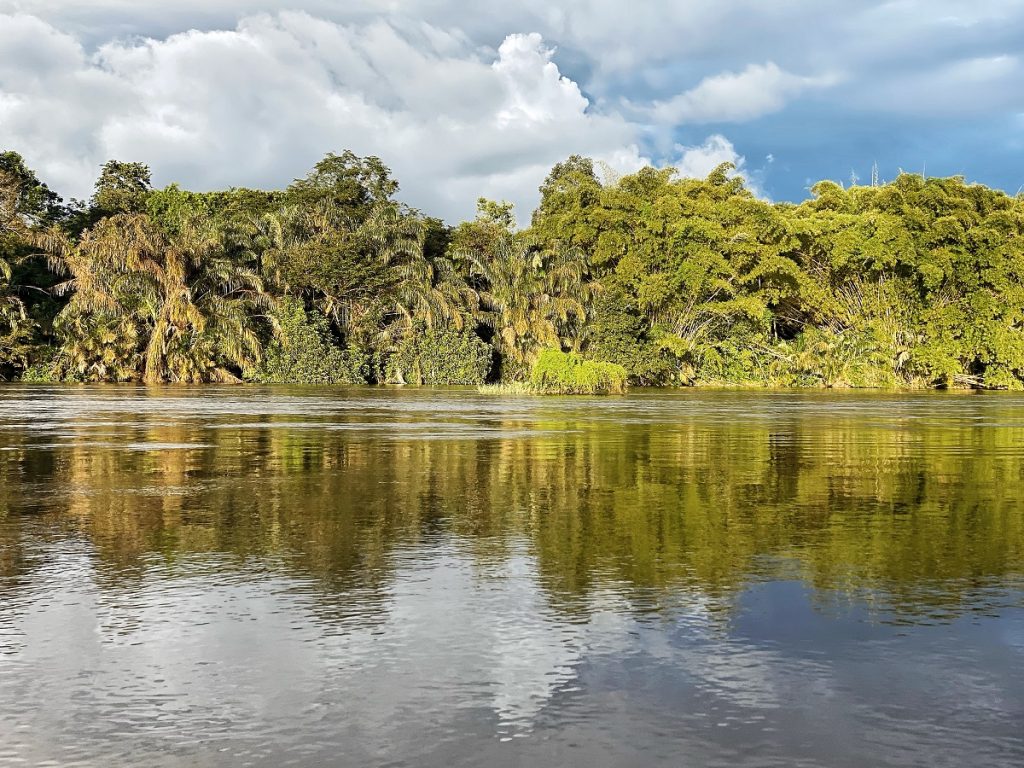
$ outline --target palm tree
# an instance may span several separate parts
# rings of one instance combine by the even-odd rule
[[[3,255],[9,244],[13,250],[28,239],[29,229],[19,210],[18,204],[20,191],[17,181],[8,174],[0,174],[0,364],[24,365],[27,361],[30,327],[24,304],[13,289],[11,264]]]
[[[65,312],[55,318],[54,329],[64,341],[51,372],[59,378],[67,377],[88,382],[122,382],[138,380],[143,360],[140,342],[140,325],[131,317],[97,313]]]
[[[461,330],[466,316],[476,310],[477,296],[447,258],[428,259],[424,252],[424,229],[422,220],[399,210],[393,205],[379,208],[361,227],[361,234],[366,240],[374,256],[387,269],[391,279],[390,291],[382,298],[381,306],[385,314],[384,333],[391,338],[408,336],[418,324],[430,329],[440,325],[450,325]]]
[[[262,256],[263,274],[286,294],[301,294],[333,322],[342,336],[373,346],[386,355],[420,329],[446,324],[462,329],[465,315],[476,310],[475,295],[446,258],[430,260],[424,256],[424,221],[414,213],[389,200],[375,205],[365,217],[356,219],[348,209],[326,200],[307,209],[289,207],[255,220],[250,250]]]
[[[323,200],[307,208],[291,206],[263,216],[253,222],[249,251],[261,259],[263,275],[285,295],[302,295],[334,322],[340,332],[345,336],[385,302],[389,311],[402,311],[385,300],[394,294],[395,285],[406,282],[421,284],[425,276],[422,263],[422,223],[391,202],[379,203],[365,218],[355,218],[350,210],[329,200]],[[408,294],[405,302],[417,302],[416,294]]]
[[[17,367],[24,367],[28,362],[30,335],[30,323],[27,317],[24,304],[10,287],[11,273],[9,262],[0,257],[0,365],[12,364]]]
[[[65,335],[67,356],[78,375],[100,379],[125,377],[125,368],[133,368],[144,383],[220,381],[238,380],[227,366],[243,368],[259,360],[261,348],[255,326],[256,319],[273,306],[257,273],[227,254],[218,232],[202,221],[186,221],[175,235],[169,235],[145,214],[120,214],[101,220],[76,243],[54,230],[43,239],[54,269],[71,277],[54,289],[71,297],[54,324]]]
[[[482,287],[479,294],[481,308],[480,321],[494,331],[493,343],[503,360],[503,379],[525,375],[543,347],[578,348],[579,331],[587,315],[587,309],[597,286],[586,279],[586,263],[581,253],[573,248],[544,251],[534,249],[518,238],[506,235],[485,252],[467,252],[460,255],[469,265],[471,274],[480,279]]]

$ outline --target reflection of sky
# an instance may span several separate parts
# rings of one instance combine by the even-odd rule
[[[130,731],[143,749],[199,731],[225,737],[239,725],[242,731],[277,722],[287,731],[292,718],[324,716],[343,721],[349,730],[395,744],[424,737],[423,731],[406,726],[411,721],[454,734],[460,728],[444,723],[490,711],[488,731],[508,735],[526,732],[554,690],[570,681],[581,652],[582,632],[550,611],[533,577],[536,564],[520,551],[494,572],[480,574],[467,559],[444,549],[405,564],[386,601],[384,622],[360,622],[357,606],[345,606],[352,619],[333,626],[321,623],[323,596],[312,593],[304,583],[276,578],[247,580],[216,574],[165,580],[160,568],[127,590],[96,591],[85,554],[61,556],[32,591],[18,594],[2,613],[2,636],[21,639],[0,662],[6,684],[0,731],[8,757],[43,756],[48,743],[77,751],[61,734],[70,728],[82,750],[101,750],[102,732],[112,726]],[[330,597],[342,602],[359,594]]]
[[[11,643],[0,657],[0,762],[57,760],[66,764],[145,765],[296,764],[540,765],[674,765],[683,752],[699,765],[728,754],[736,765],[963,765],[1018,766],[1024,753],[1019,724],[1024,716],[1024,613],[1006,609],[1000,617],[969,617],[941,626],[896,627],[867,620],[863,605],[822,612],[800,582],[778,581],[747,587],[729,618],[714,617],[700,599],[680,600],[661,613],[631,611],[624,586],[608,580],[577,612],[558,612],[539,585],[537,563],[521,543],[501,562],[482,562],[445,539],[398,551],[386,596],[361,591],[326,593],[312,582],[270,573],[264,563],[241,566],[202,556],[167,566],[157,561],[123,588],[99,588],[87,552],[54,544],[44,572],[19,586],[4,585],[0,642]]]
[[[413,705],[418,709],[430,709],[443,700],[439,718],[445,718],[444,709],[491,709],[502,733],[526,729],[554,691],[571,680],[582,650],[581,629],[560,619],[548,606],[534,579],[535,563],[520,550],[498,569],[482,573],[452,550],[441,549],[420,560],[409,562],[393,586],[387,602],[387,619],[381,625],[365,629],[355,627],[323,640],[323,652],[375,711]]]

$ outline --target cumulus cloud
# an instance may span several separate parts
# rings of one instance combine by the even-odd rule
[[[732,142],[720,134],[714,134],[701,144],[692,146],[675,145],[676,158],[671,164],[683,178],[705,178],[713,170],[724,163],[731,163],[735,168],[735,174],[741,176],[750,190],[759,197],[766,197],[757,180],[756,176],[747,166],[746,158],[738,152]]]
[[[539,184],[552,165],[572,152],[584,152],[629,171],[639,160],[635,128],[620,116],[594,114],[577,84],[561,74],[540,34],[508,35],[495,54],[472,46],[459,36],[424,24],[414,35],[379,20],[362,25],[341,25],[298,12],[246,17],[232,30],[184,32],[162,39],[135,39],[105,44],[91,55],[72,37],[29,15],[8,16],[0,21],[0,61],[17,63],[0,71],[0,143],[21,149],[57,187],[85,196],[101,162],[112,157],[149,162],[161,182],[180,180],[199,189],[240,185],[277,186],[302,173],[326,152],[350,148],[361,154],[378,154],[392,165],[411,202],[431,212],[453,217],[469,215],[479,193],[509,199],[528,212]],[[21,61],[28,58],[34,76],[26,79]]]
[[[806,90],[827,87],[839,81],[837,75],[801,76],[784,71],[771,61],[762,65],[752,64],[739,73],[726,72],[705,78],[695,87],[668,100],[656,101],[650,111],[656,122],[674,124],[683,123],[736,122],[750,120],[782,109],[788,100]]]
[[[551,60],[552,51],[544,47],[541,35],[535,33],[527,35],[517,34],[508,36],[499,48],[499,59],[491,66],[499,75],[505,87],[506,100],[497,114],[497,124],[503,128],[519,124],[545,125],[564,119],[572,120],[587,109],[588,102],[581,93],[576,83],[561,75],[557,67]]]
[[[692,146],[676,145],[678,158],[673,164],[681,176],[693,178],[704,178],[714,169],[724,163],[731,163],[737,166],[737,171],[745,164],[745,160],[736,150],[732,143],[722,135],[712,135],[702,145]]]
[[[408,202],[447,218],[471,215],[477,194],[513,200],[524,218],[536,201],[536,188],[553,163],[575,152],[592,155],[622,174],[647,162],[688,164],[673,147],[681,141],[696,157],[728,155],[717,142],[724,123],[733,152],[778,159],[761,170],[775,193],[803,196],[803,177],[842,173],[876,159],[893,168],[928,158],[930,170],[965,173],[1017,189],[1017,166],[1003,156],[1019,147],[1024,7],[1019,0],[900,0],[789,0],[778,4],[753,0],[657,0],[631,5],[612,0],[535,0],[485,4],[486,12],[470,13],[456,0],[301,0],[176,0],[0,0],[0,147],[18,148],[55,188],[86,195],[100,163],[111,157],[149,162],[161,183],[176,180],[198,189],[237,184],[278,186],[303,173],[325,152],[343,149],[380,156],[394,168]]]

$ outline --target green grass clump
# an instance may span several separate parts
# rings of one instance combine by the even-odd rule
[[[618,364],[584,359],[580,354],[566,353],[556,349],[547,349],[542,352],[532,368],[530,385],[538,392],[548,394],[621,394],[627,390],[627,373],[624,367]]]
[[[578,354],[561,352],[555,348],[543,351],[531,369],[530,381],[512,381],[480,386],[477,391],[486,394],[509,395],[586,395],[623,394],[627,388],[627,372],[623,366],[606,362],[587,360]]]
[[[531,384],[527,382],[513,382],[478,385],[477,391],[483,394],[502,395],[533,395],[542,394]]]

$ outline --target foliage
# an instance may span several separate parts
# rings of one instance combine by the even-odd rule
[[[268,344],[262,360],[258,365],[246,370],[245,378],[250,381],[267,384],[293,383],[306,384],[366,384],[369,371],[366,356],[354,349],[343,349],[334,344],[327,319],[316,311],[307,313],[301,301],[290,297],[281,301],[273,313],[278,332],[275,338]]]
[[[296,180],[288,189],[285,195],[285,204],[302,208],[309,208],[326,203],[329,207],[341,209],[358,220],[364,219],[369,211],[382,203],[390,202],[399,189],[399,185],[391,176],[390,170],[376,157],[360,158],[350,151],[345,150],[341,155],[330,153],[323,158],[305,178]]]
[[[514,235],[515,219],[512,205],[504,202],[500,203],[482,197],[477,200],[477,215],[474,220],[460,223],[451,233],[450,248],[456,259],[466,262],[472,254],[482,258],[498,247],[500,243]]]
[[[146,198],[152,187],[151,173],[149,168],[142,163],[111,160],[103,165],[90,203],[94,213],[93,218],[120,213],[140,213],[145,209]]]
[[[828,181],[814,185],[812,197],[798,205],[768,203],[753,196],[730,165],[719,166],[704,179],[681,178],[671,169],[644,168],[630,175],[597,174],[593,160],[575,155],[555,165],[543,183],[528,229],[518,230],[511,204],[479,198],[476,219],[450,227],[400,203],[398,183],[381,159],[346,152],[328,155],[286,189],[192,192],[174,185],[154,190],[146,165],[111,160],[102,167],[90,202],[65,204],[14,152],[0,152],[0,375],[95,381],[186,382],[252,380],[440,383],[527,382],[544,349],[622,366],[631,385],[709,385],[1024,388],[1024,199],[955,178],[940,179],[904,174],[886,185],[845,187]]]
[[[421,324],[402,343],[388,361],[385,380],[395,383],[437,386],[450,385],[480,385],[486,380],[492,364],[491,347],[470,331],[451,328],[428,328]]]
[[[8,200],[7,205],[24,217],[37,222],[53,223],[63,218],[67,212],[59,195],[48,188],[26,164],[23,158],[15,151],[0,152],[0,175],[4,180],[4,187],[9,195],[13,193],[13,199]]]
[[[627,295],[620,288],[601,293],[594,302],[590,321],[586,328],[586,353],[588,357],[622,365],[626,370],[630,383],[642,386],[660,386],[670,384],[674,375],[674,365],[669,355],[651,338],[650,330],[639,311],[630,305]]]
[[[139,324],[129,317],[120,317],[110,314],[72,310],[63,312],[58,318],[55,327],[57,338],[62,341],[58,354],[42,368],[47,379],[82,382],[127,382],[140,380],[144,359]]]
[[[70,300],[57,317],[54,326],[63,343],[67,374],[89,380],[140,380],[144,383],[238,381],[235,372],[260,360],[262,351],[255,324],[257,315],[273,306],[273,300],[263,289],[259,276],[247,265],[228,257],[217,233],[203,220],[187,220],[175,235],[164,230],[146,214],[116,214],[100,221],[76,242],[53,230],[43,240],[56,271],[70,277],[56,288],[58,293],[70,295]]]
[[[532,368],[530,381],[537,391],[549,394],[620,394],[625,392],[627,385],[627,373],[625,368],[618,364],[584,359],[581,355],[574,353],[566,353],[556,349],[545,349],[538,357]]]
[[[21,161],[14,153],[2,153],[0,157],[0,374],[9,369],[23,367],[27,364],[31,343],[31,324],[27,316],[25,304],[12,281],[14,274],[11,262],[21,256],[27,240],[30,212],[39,208],[25,188],[25,173],[18,174],[19,168],[16,161]]]
[[[477,391],[482,394],[495,395],[535,395],[542,394],[530,382],[516,381],[508,381],[504,382],[497,382],[478,386]]]
[[[36,384],[57,383],[62,381],[59,377],[55,355],[51,350],[51,356],[47,359],[43,359],[36,363],[28,366],[22,370],[18,380],[23,383],[32,383]]]
[[[587,306],[595,288],[586,281],[586,269],[583,254],[573,249],[540,250],[515,237],[505,235],[482,253],[468,252],[461,255],[462,260],[469,265],[470,274],[479,280],[480,321],[493,332],[492,342],[502,360],[501,379],[520,378],[532,366],[540,349],[547,346],[574,346],[586,317]]]
[[[558,242],[564,245],[578,247],[588,252],[592,251],[596,242],[599,229],[598,223],[586,213],[601,201],[602,187],[595,172],[592,159],[574,155],[563,162],[556,164],[540,188],[541,200],[532,218],[532,229],[536,236],[546,242]]]

